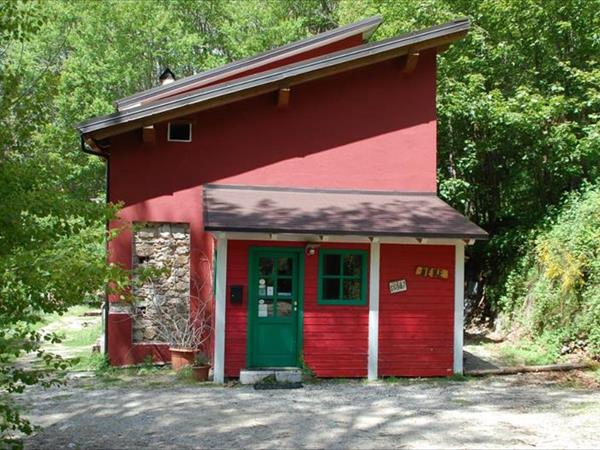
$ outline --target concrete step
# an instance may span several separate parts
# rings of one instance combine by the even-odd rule
[[[302,381],[302,373],[300,368],[268,368],[264,369],[241,369],[239,380],[241,384],[255,384],[270,376],[275,376],[276,382],[296,383]]]

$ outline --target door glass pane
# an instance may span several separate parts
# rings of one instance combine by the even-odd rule
[[[277,295],[280,296],[287,297],[291,297],[292,295],[292,279],[290,278],[281,278],[277,280]]]
[[[258,300],[258,317],[272,317],[274,314],[274,309],[273,305],[274,301],[275,300],[271,299],[262,298]]]
[[[282,257],[278,259],[278,274],[281,275],[292,275],[293,266],[292,265],[292,258],[288,257]]]
[[[258,295],[261,296],[273,296],[274,294],[274,288],[273,279],[270,277],[260,277],[258,281]]]
[[[259,257],[259,275],[268,275],[272,274],[273,270],[273,264],[274,266],[273,258],[267,257]]]
[[[326,277],[323,281],[323,295],[325,299],[334,300],[340,298],[340,280],[336,278],[330,279]]]
[[[277,302],[277,315],[280,316],[288,316],[292,314],[292,299],[278,299]]]
[[[339,275],[340,273],[341,255],[331,254],[325,254],[324,257],[324,275]]]
[[[346,300],[356,300],[360,299],[360,295],[361,291],[360,286],[360,280],[347,280],[347,279],[343,281],[343,298]]]
[[[351,276],[360,276],[362,259],[361,255],[344,255],[343,259],[343,263],[344,275]]]

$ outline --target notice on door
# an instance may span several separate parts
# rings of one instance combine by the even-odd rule
[[[258,317],[268,317],[268,309],[267,304],[264,303],[264,300],[260,300],[258,306]]]

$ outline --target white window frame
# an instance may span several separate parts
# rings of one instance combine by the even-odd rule
[[[187,143],[192,142],[192,123],[188,121],[172,121],[174,122],[169,121],[168,124],[167,137],[167,141],[172,142],[185,142]],[[171,139],[170,136],[171,123],[181,124],[185,124],[189,126],[189,139],[185,140],[179,139]]]

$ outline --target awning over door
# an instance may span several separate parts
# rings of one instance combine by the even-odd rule
[[[255,232],[334,235],[399,236],[443,238],[487,239],[488,234],[432,193],[412,193],[283,188],[213,185],[205,185],[204,190],[204,223],[206,231]]]

